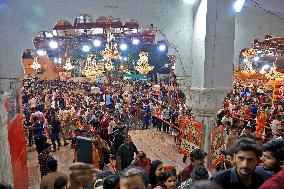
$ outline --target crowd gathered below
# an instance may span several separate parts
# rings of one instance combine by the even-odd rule
[[[159,189],[255,189],[284,189],[284,171],[282,167],[284,159],[284,143],[282,126],[284,111],[281,103],[272,103],[264,92],[258,90],[257,84],[249,87],[234,83],[233,89],[226,97],[222,108],[217,115],[216,127],[222,125],[225,129],[225,139],[224,149],[220,152],[225,158],[213,170],[209,170],[205,163],[208,154],[201,149],[195,149],[180,160],[187,164],[182,170],[177,170],[175,166],[164,165],[163,161],[150,159],[145,151],[138,150],[128,133],[129,130],[144,129],[155,129],[173,136],[173,143],[179,146],[181,131],[180,124],[185,118],[194,119],[190,107],[186,106],[186,99],[182,91],[178,90],[175,81],[159,81],[160,90],[153,90],[153,85],[149,82],[137,82],[121,80],[120,82],[107,85],[96,83],[55,80],[51,81],[36,79],[35,78],[23,80],[23,94],[22,98],[25,130],[28,145],[36,147],[41,176],[40,189],[60,189],[69,188],[138,189],[150,188]],[[51,155],[64,146],[71,146],[73,157],[73,163],[70,167],[70,174],[64,173],[57,169],[59,162]],[[77,158],[79,153],[77,140],[78,136],[89,138],[92,142],[92,164],[78,162]],[[126,86],[132,86],[132,91],[122,90]]]

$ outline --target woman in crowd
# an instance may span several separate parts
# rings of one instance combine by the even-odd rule
[[[150,169],[148,174],[149,180],[150,178],[150,183],[152,187],[156,187],[157,186],[162,182],[164,169],[163,163],[159,160],[154,160],[151,164]]]
[[[163,172],[163,182],[161,184],[154,188],[155,189],[176,189],[178,184],[178,178],[175,171],[169,170]]]

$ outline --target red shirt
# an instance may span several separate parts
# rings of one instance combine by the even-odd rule
[[[191,164],[187,166],[182,170],[181,177],[181,182],[183,182],[187,180],[191,177],[191,174],[194,168],[195,167]]]
[[[282,168],[282,170],[275,175],[273,176],[262,185],[261,186],[259,189],[284,189],[284,168]]]

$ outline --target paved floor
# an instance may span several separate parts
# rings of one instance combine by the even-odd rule
[[[162,161],[166,165],[172,165],[176,166],[176,169],[180,171],[185,165],[182,161],[182,155],[178,153],[178,148],[176,144],[174,144],[173,136],[171,136],[155,129],[152,128],[147,130],[142,130],[130,131],[129,133],[131,136],[133,141],[139,150],[143,150],[152,161],[158,159]],[[29,189],[38,189],[40,182],[40,175],[37,157],[37,151],[33,148],[28,148],[28,156],[29,178]],[[73,157],[73,151],[70,147],[70,145],[64,146],[59,150],[51,154],[58,160],[59,166],[59,170],[68,173],[68,166],[72,163]]]

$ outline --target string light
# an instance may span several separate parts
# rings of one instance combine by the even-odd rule
[[[250,1],[250,5],[255,6],[253,7],[258,8],[264,11],[269,14],[278,18],[279,18],[280,21],[284,21],[284,18],[281,17],[277,14],[262,7],[264,6],[261,5],[257,2],[253,0],[248,0]]]

